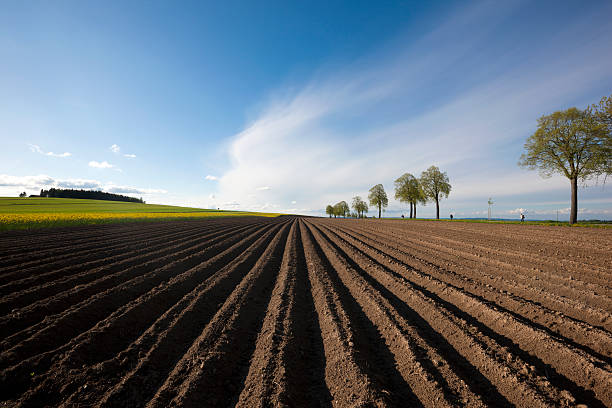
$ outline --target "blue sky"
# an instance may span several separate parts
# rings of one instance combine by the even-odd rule
[[[53,186],[95,188],[139,196],[150,202],[207,207],[321,214],[326,204],[366,195],[372,185],[382,183],[392,199],[394,179],[407,171],[416,175],[433,164],[448,172],[453,188],[449,199],[442,202],[441,214],[471,217],[486,215],[488,196],[494,197],[494,216],[511,218],[526,210],[528,218],[568,218],[569,181],[560,177],[546,179],[516,166],[525,140],[535,129],[538,116],[571,106],[584,107],[612,93],[612,5],[609,1],[571,2],[249,2],[12,2],[0,4],[0,195],[11,196]],[[592,183],[579,191],[579,218],[612,218],[612,186]],[[405,206],[391,199],[386,215],[405,213]],[[434,216],[436,208],[431,204],[419,209],[419,216]]]

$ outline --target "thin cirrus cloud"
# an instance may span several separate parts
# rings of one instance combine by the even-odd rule
[[[0,187],[18,187],[21,189],[60,188],[84,189],[89,190],[101,190],[114,193],[125,194],[164,194],[168,192],[162,189],[133,187],[129,186],[117,185],[111,182],[102,182],[97,180],[85,179],[59,179],[46,175],[20,176],[16,176],[0,174]]]
[[[219,177],[211,175],[207,175],[205,178],[206,180],[211,181],[217,181]]]
[[[121,150],[121,148],[119,145],[115,144],[114,144],[109,147],[109,150],[116,154],[120,154]],[[130,158],[130,159],[135,158],[136,158],[136,155],[134,154],[123,154],[123,157]]]
[[[40,146],[33,144],[29,144],[29,147],[32,152],[38,153],[46,156],[53,157],[63,158],[70,157],[72,154],[68,152],[60,153],[55,153],[51,151],[47,152],[44,151]]]
[[[498,7],[492,3],[451,17],[443,24],[405,48],[401,46],[387,54],[364,59],[350,67],[319,76],[308,83],[278,92],[286,97],[273,99],[250,124],[232,138],[227,153],[231,166],[219,179],[218,197],[222,200],[236,200],[245,209],[266,205],[247,193],[253,185],[276,186],[266,194],[266,203],[288,202],[288,197],[296,197],[311,214],[319,214],[326,204],[359,195],[365,196],[372,185],[383,183],[392,198],[393,181],[406,171],[416,175],[433,164],[447,171],[452,181],[460,181],[447,202],[448,206],[461,205],[455,198],[464,198],[468,195],[460,190],[463,185],[472,195],[487,196],[501,188],[498,180],[483,175],[496,172],[512,182],[512,189],[503,189],[514,195],[529,193],[542,187],[557,191],[568,188],[561,179],[542,180],[535,174],[525,183],[525,173],[516,166],[518,157],[508,161],[507,154],[499,154],[510,145],[520,147],[537,123],[538,116],[580,101],[593,102],[602,95],[598,85],[611,76],[612,54],[602,52],[610,47],[606,35],[600,35],[602,30],[612,35],[612,27],[595,26],[586,18],[578,19],[568,28],[542,40],[510,47],[501,55],[489,42],[499,23],[515,11],[511,5]],[[400,204],[391,198],[388,212],[400,211]],[[585,43],[575,37],[576,32],[593,39]],[[559,44],[564,44],[564,52],[558,52]],[[478,185],[476,192],[470,185]],[[474,49],[483,49],[475,55]],[[453,78],[462,84],[458,87]]]

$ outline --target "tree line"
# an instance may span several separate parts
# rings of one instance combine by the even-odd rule
[[[578,203],[578,183],[604,176],[604,184],[608,176],[612,175],[612,95],[601,98],[599,103],[593,104],[582,110],[575,107],[541,116],[538,120],[538,126],[535,132],[529,137],[524,145],[525,152],[520,156],[519,166],[534,170],[539,170],[542,177],[550,177],[554,174],[561,174],[570,180],[571,191],[570,224],[577,223]],[[436,207],[436,219],[439,219],[439,203],[442,198],[447,198],[452,188],[447,175],[435,166],[431,166],[418,178],[407,172],[395,180],[395,199],[410,205],[410,218],[416,218],[417,205],[435,201]],[[388,199],[382,183],[370,188],[368,198],[371,205],[378,208],[378,217],[382,216],[382,209],[387,207]],[[347,203],[342,201],[334,206],[328,205],[326,211],[329,216],[345,216],[350,213]],[[358,195],[353,200],[354,215],[361,218],[369,208]]]
[[[47,190],[41,189],[40,193],[40,197],[68,198],[85,199],[91,199],[113,201],[117,201],[139,203],[145,203],[142,198],[137,198],[116,194],[99,191],[67,189],[60,189],[52,188]]]
[[[435,166],[430,166],[428,169],[422,172],[419,178],[409,173],[404,174],[395,180],[395,198],[401,202],[410,204],[410,218],[416,218],[417,212],[417,204],[425,204],[433,201],[436,205],[436,219],[439,219],[439,212],[440,200],[449,196],[451,189],[451,185],[447,174]],[[330,218],[340,216],[344,217],[349,216],[356,218],[363,218],[369,209],[368,204],[359,196],[354,196],[352,202],[353,213],[351,213],[348,205],[345,201],[341,201],[334,205],[327,205],[326,209],[326,213]],[[370,188],[368,198],[370,205],[378,209],[378,218],[381,218],[383,209],[388,206],[388,198],[386,193],[382,184],[378,184]]]

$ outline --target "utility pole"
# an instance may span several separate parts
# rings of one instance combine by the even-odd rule
[[[488,218],[489,222],[491,218],[491,206],[495,203],[492,201],[492,197],[489,197],[488,204]]]

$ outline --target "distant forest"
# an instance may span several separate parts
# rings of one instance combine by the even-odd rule
[[[40,197],[68,198],[85,199],[91,199],[112,201],[116,201],[140,203],[146,203],[140,198],[135,198],[127,196],[110,193],[99,191],[84,190],[62,189],[52,188],[48,190],[41,189],[40,193]]]

